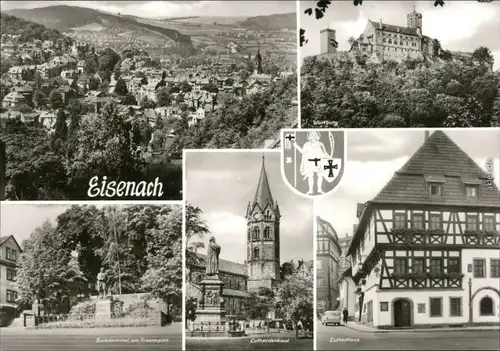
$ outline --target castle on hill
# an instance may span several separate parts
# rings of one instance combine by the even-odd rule
[[[407,14],[407,27],[386,24],[381,21],[377,22],[369,20],[363,32],[357,39],[351,38],[349,40],[350,47],[349,52],[355,54],[363,54],[369,57],[372,62],[377,62],[392,61],[401,62],[409,59],[420,60],[433,61],[443,56],[446,52],[442,48],[440,42],[436,39],[423,35],[423,21],[422,14],[415,11],[415,8],[412,13]],[[320,33],[321,50],[321,54],[325,54],[336,53],[338,44],[336,40],[336,34],[335,29],[322,29]],[[472,59],[472,53],[456,52],[450,54],[455,58],[468,59]]]

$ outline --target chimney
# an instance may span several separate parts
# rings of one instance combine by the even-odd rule
[[[425,137],[424,142],[425,142],[429,139],[430,135],[430,134],[429,130],[426,130],[425,133]]]
[[[380,18],[379,25],[379,29],[382,30],[383,28],[382,18],[381,20]]]

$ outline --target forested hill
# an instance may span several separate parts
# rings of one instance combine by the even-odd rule
[[[3,13],[0,13],[0,22],[1,34],[16,35],[20,35],[19,42],[27,42],[35,40],[43,40],[41,41],[49,40],[56,42],[60,39],[71,42],[71,39],[63,35],[56,29],[47,28],[43,25],[37,23]]]
[[[276,30],[285,29],[296,30],[297,26],[297,22],[296,13],[287,13],[283,14],[274,14],[266,16],[260,16],[250,17],[243,21],[239,23],[240,26],[253,29],[268,30]]]
[[[432,64],[410,60],[402,63],[388,62],[380,64],[368,63],[334,56],[329,59],[318,57],[306,58],[301,70],[301,121],[304,128],[327,124],[333,126],[333,122],[337,122],[339,127],[353,127],[358,128],[383,127],[487,127],[500,125],[500,71],[493,72],[491,68],[492,58],[488,57],[485,61],[468,64],[457,61],[448,61]]]
[[[270,86],[262,92],[246,96],[240,100],[232,96],[223,97],[218,109],[193,127],[181,130],[175,140],[171,151],[175,152],[184,148],[261,148],[266,140],[276,138],[281,128],[291,127],[297,121],[297,116],[292,115],[292,101],[297,99],[297,76],[295,74]]]
[[[155,31],[162,35],[166,36],[180,44],[187,45],[192,45],[190,36],[181,34],[178,30],[162,28],[139,22],[131,16],[124,16],[117,14],[104,13],[96,10],[82,7],[62,5],[53,6],[31,9],[16,9],[7,11],[8,14],[23,18],[30,21],[44,25],[49,28],[56,29],[63,32],[67,32],[74,28],[84,26],[92,23],[96,23],[108,28],[113,27],[113,28],[122,27],[124,32],[129,30],[135,26],[136,27]]]

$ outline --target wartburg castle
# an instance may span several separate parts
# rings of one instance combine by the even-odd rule
[[[349,38],[350,53],[355,54],[363,54],[369,57],[372,62],[379,63],[386,61],[392,61],[401,62],[408,59],[434,61],[438,58],[451,58],[464,59],[468,60],[472,59],[472,53],[460,52],[451,52],[444,50],[441,46],[440,42],[436,39],[423,35],[423,15],[414,10],[407,15],[407,26],[403,27],[394,25],[386,24],[381,21],[377,22],[369,20],[363,32],[357,39]],[[334,29],[324,29],[320,31],[321,54],[327,54],[336,53],[338,44],[336,40],[336,33]]]

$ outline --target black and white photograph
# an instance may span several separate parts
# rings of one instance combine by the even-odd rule
[[[5,198],[10,200],[182,200],[182,149],[187,148],[271,148],[279,144],[279,129],[297,127],[297,18],[296,1],[2,1],[1,26],[0,137],[10,137],[6,143]]]
[[[500,127],[500,22],[500,1],[330,1],[300,1],[301,128],[337,128],[488,127]]]
[[[224,350],[257,349],[302,350],[313,349],[313,243],[313,201],[299,196],[284,183],[281,172],[280,151],[257,152],[245,151],[224,152],[208,150],[203,152],[185,151],[186,173],[186,213],[185,238],[186,242],[185,315],[186,350]]]
[[[182,343],[182,205],[93,205],[25,204],[11,202],[0,206],[0,342],[2,350],[66,351],[71,350],[181,350]]]
[[[380,129],[348,131],[348,150],[346,172],[342,183],[335,193],[318,199],[315,204],[317,227],[316,275],[317,350],[383,350],[400,349],[423,350],[476,350],[498,349],[500,341],[500,196],[498,179],[500,174],[500,128],[460,129],[419,129],[397,130]]]

